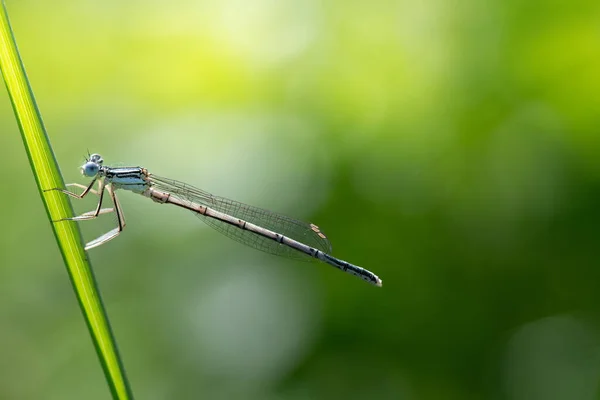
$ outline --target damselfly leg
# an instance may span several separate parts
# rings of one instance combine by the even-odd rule
[[[110,195],[113,202],[114,209],[116,213],[117,218],[118,226],[112,230],[86,244],[85,249],[86,250],[99,246],[115,238],[121,233],[125,226],[125,222],[123,214],[117,197],[115,191],[114,185],[110,184],[112,185],[106,187]]]
[[[78,187],[82,189],[87,190],[88,186],[83,185],[78,183],[71,183],[64,185],[67,187]],[[98,191],[94,189],[90,189],[89,192],[95,195],[99,195]],[[49,190],[57,190],[62,191],[61,189],[57,188]],[[73,196],[76,197],[80,198],[81,195],[77,195]],[[70,192],[68,193],[72,193],[74,192]]]
[[[66,187],[78,187],[85,190],[80,194],[59,188],[55,188],[46,190],[44,191],[51,191],[56,190],[75,198],[79,199],[83,199],[89,192],[100,196],[100,198],[96,209],[91,211],[86,212],[78,216],[70,218],[65,218],[54,221],[55,222],[67,220],[82,221],[97,218],[99,215],[109,213],[115,210],[112,208],[101,208],[103,198],[105,182],[101,181],[97,182],[99,187],[98,191],[91,189],[95,181],[93,181],[90,185],[86,186],[76,183],[65,184]]]
[[[43,192],[54,191],[59,191],[72,197],[80,199],[84,198],[87,194],[91,192],[98,195],[98,192],[92,189],[94,184],[98,180],[95,177],[88,186],[81,185],[76,183],[68,184],[65,186],[68,187],[73,186],[82,188],[85,190],[80,194],[73,192],[60,188],[53,188],[45,190]]]
[[[87,250],[103,244],[119,235],[125,226],[125,222],[113,185],[106,185],[105,179],[98,182],[98,192],[92,188],[96,180],[95,179],[87,186],[82,185],[75,183],[66,185],[66,187],[78,187],[85,190],[80,194],[78,194],[65,189],[57,188],[50,189],[45,191],[57,190],[76,199],[83,199],[89,192],[99,196],[98,204],[95,210],[89,211],[77,216],[69,218],[64,218],[54,222],[67,220],[80,221],[95,219],[100,215],[115,212],[117,217],[118,226],[112,230],[86,244],[85,249]],[[113,204],[113,208],[101,208],[105,190],[109,191]]]

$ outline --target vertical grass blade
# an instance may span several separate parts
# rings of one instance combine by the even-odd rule
[[[64,183],[58,167],[20,57],[9,21],[4,0],[0,9],[0,68],[9,94],[25,148],[38,188],[72,284],[85,319],[111,392],[114,399],[133,399],[125,374],[101,299],[89,261],[83,247],[82,237],[77,224],[70,221],[52,223],[51,221],[73,216],[73,211],[70,203],[66,196],[56,191],[44,192],[44,190],[57,187],[64,187]]]

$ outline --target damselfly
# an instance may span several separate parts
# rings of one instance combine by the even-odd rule
[[[93,179],[87,186],[75,183],[66,185],[83,189],[80,194],[60,188],[48,189],[60,191],[75,198],[81,199],[91,192],[99,196],[99,201],[96,209],[72,218],[62,219],[78,221],[94,219],[102,214],[115,212],[117,219],[117,227],[85,245],[86,250],[99,246],[119,235],[125,226],[122,210],[116,195],[116,189],[128,190],[149,198],[158,203],[174,205],[189,210],[210,226],[225,235],[246,245],[265,252],[291,258],[314,258],[360,278],[374,285],[381,286],[382,282],[376,275],[367,270],[331,256],[331,246],[329,241],[316,225],[303,222],[269,211],[224,198],[216,196],[187,184],[152,174],[142,167],[113,167],[104,166],[102,156],[92,153],[81,168],[82,175]],[[101,208],[105,191],[109,194],[113,204],[113,208]],[[92,189],[98,181],[98,190]]]

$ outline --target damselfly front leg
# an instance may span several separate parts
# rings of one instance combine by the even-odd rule
[[[84,188],[84,191],[80,194],[75,193],[61,188],[53,188],[45,190],[44,191],[44,192],[51,191],[59,191],[72,197],[80,199],[84,198],[89,192],[91,192],[95,194],[99,193],[92,189],[92,188],[94,184],[97,180],[97,178],[94,178],[87,187],[76,183],[65,185],[68,187],[70,186],[74,186]]]
[[[78,187],[82,189],[86,190],[88,186],[83,185],[78,183],[71,183],[64,185],[67,187]],[[90,189],[89,192],[95,195],[99,195],[99,193],[98,191],[94,189]],[[61,190],[58,188],[54,189],[49,189],[52,190]],[[78,198],[79,198],[80,195],[74,196]],[[100,183],[99,181],[99,185],[100,187]]]
[[[114,208],[101,208],[102,204],[105,186],[104,180],[98,181],[98,192],[92,188],[96,180],[95,178],[88,186],[86,186],[76,183],[67,184],[66,187],[70,187],[72,186],[84,189],[84,191],[80,194],[59,188],[54,188],[45,191],[49,191],[56,190],[75,198],[79,199],[83,199],[89,192],[100,196],[99,201],[96,209],[71,218],[65,218],[57,220],[55,222],[67,220],[72,220],[76,221],[93,219],[98,217],[99,215],[109,213],[114,211]]]

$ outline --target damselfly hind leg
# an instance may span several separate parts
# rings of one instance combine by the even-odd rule
[[[113,202],[114,210],[117,216],[118,226],[112,230],[97,238],[87,243],[84,250],[88,250],[92,248],[97,247],[113,239],[119,235],[125,227],[125,223],[124,219],[119,202],[116,196],[115,191],[112,185],[107,188]]]

